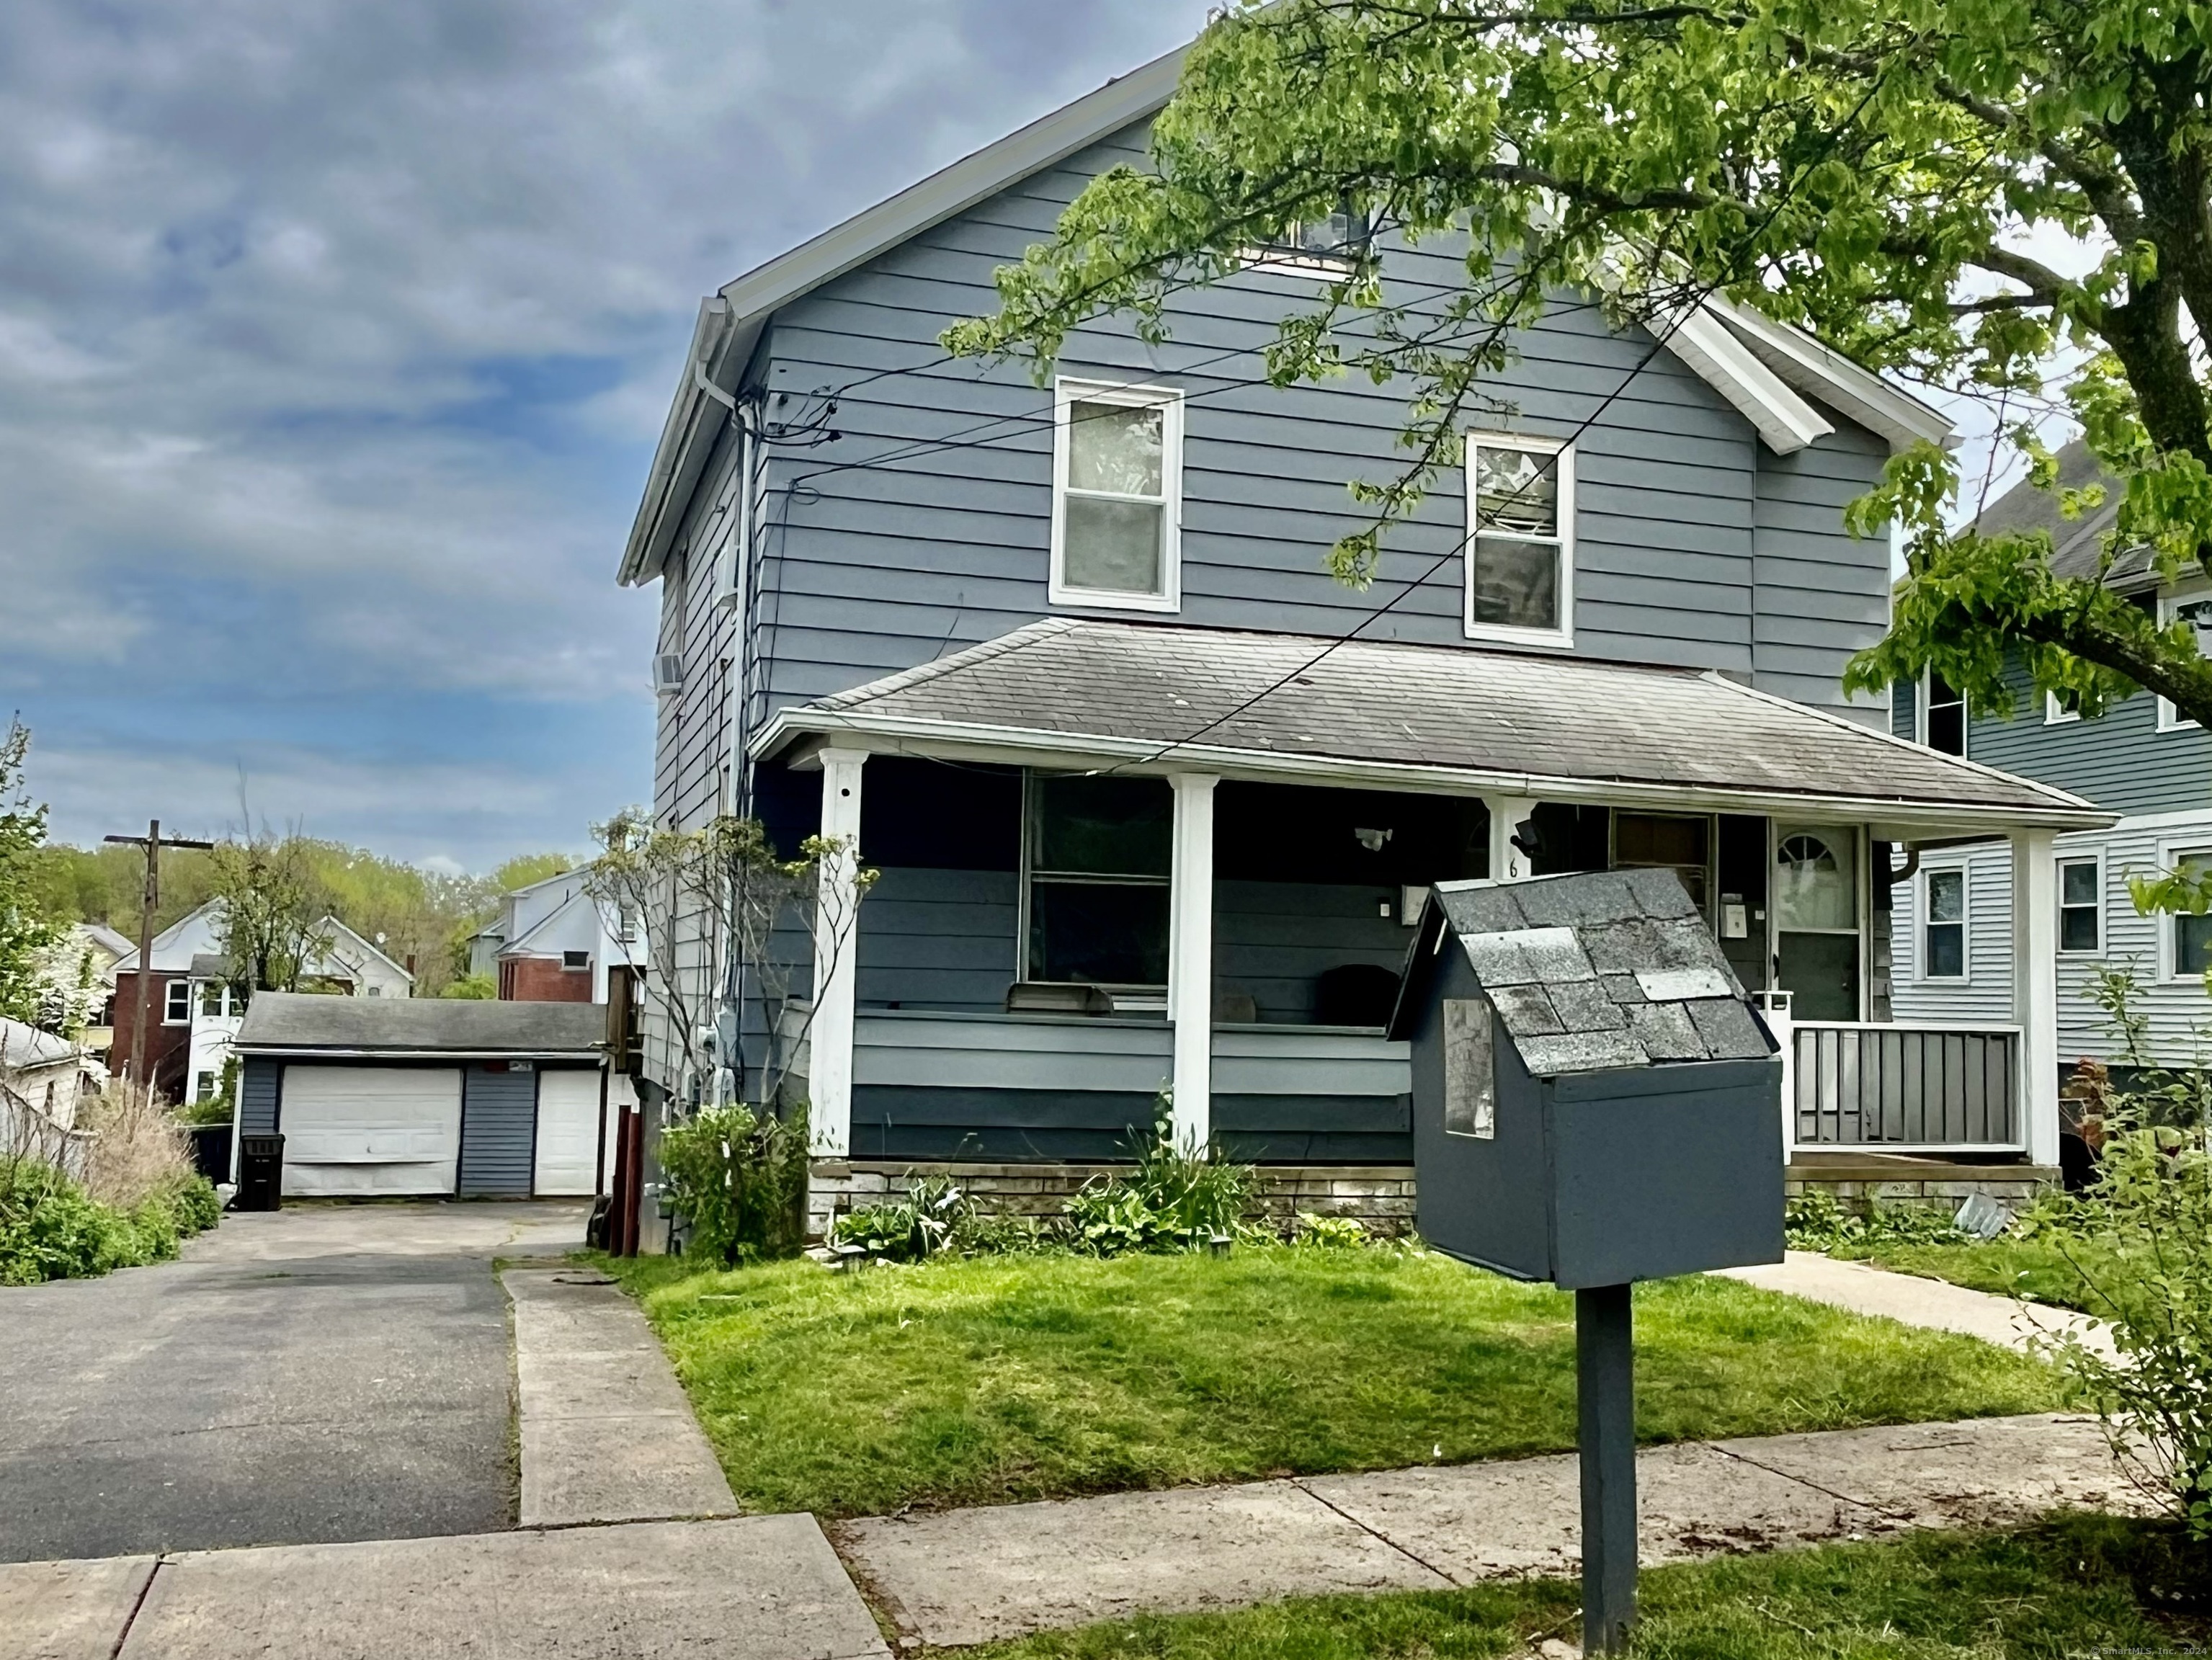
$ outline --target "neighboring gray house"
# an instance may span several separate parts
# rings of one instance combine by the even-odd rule
[[[2138,915],[2130,896],[2128,878],[2171,869],[2192,858],[2212,861],[2212,738],[2151,693],[2140,692],[2091,721],[2034,693],[2021,673],[2011,718],[1971,716],[1943,683],[1898,688],[1893,702],[1898,735],[2069,789],[2120,817],[2111,827],[2060,836],[2057,843],[2059,920],[2055,936],[2060,1061],[2087,1057],[2125,1061],[2087,991],[2100,965],[2130,968],[2140,981],[2139,1006],[2151,1022],[2151,1059],[2171,1065],[2212,1060],[2212,1006],[2203,976],[2212,963],[2212,917]],[[1901,1018],[1971,1022],[2002,1018],[2015,963],[2010,928],[2011,854],[2002,842],[1924,852],[1911,880],[1898,886],[1895,1004]],[[1986,532],[2043,528],[2053,536],[2053,568],[2063,575],[2093,575],[2117,513],[2117,485],[2102,507],[2065,520],[2057,496],[2023,480],[1990,505],[1977,522]],[[2114,560],[2106,581],[2167,621],[2187,617],[2212,651],[2212,584],[2197,577],[2179,588],[2164,587],[2144,554],[2128,550]],[[2077,440],[2060,451],[2060,485],[2076,489],[2105,478],[2085,444]]]
[[[361,998],[264,992],[253,998],[234,1041],[242,1064],[236,1120],[238,1136],[280,1133],[285,1137],[283,1191],[286,1195],[514,1197],[600,1193],[612,1158],[605,1123],[626,1091],[611,1091],[605,1062],[605,1009],[582,1003]]]
[[[1331,581],[1326,550],[1361,519],[1345,484],[1394,471],[1403,393],[1354,381],[1270,389],[1255,353],[1331,265],[1310,243],[1171,303],[1172,340],[1150,346],[1117,321],[1077,330],[1045,389],[1018,368],[947,362],[934,343],[947,323],[993,307],[992,272],[1042,236],[1090,175],[1144,157],[1147,122],[1174,89],[1174,56],[1120,79],[732,283],[704,302],[619,574],[624,584],[661,583],[656,814],[677,826],[732,808],[761,816],[787,850],[813,830],[852,838],[878,871],[850,945],[827,938],[779,1020],[810,1098],[820,1206],[919,1164],[1061,1167],[1115,1157],[1169,1085],[1179,1129],[1267,1164],[1301,1193],[1376,1191],[1407,1175],[1407,1051],[1382,1031],[1427,885],[1441,880],[1640,866],[1678,870],[1737,972],[1808,1060],[1795,1077],[1794,1140],[2047,1169],[2057,1146],[2050,980],[2024,976],[2002,1020],[1976,1034],[1925,1034],[1891,1024],[1878,875],[1896,842],[2008,836],[2039,869],[2015,925],[2033,939],[2055,929],[2051,839],[2107,821],[2086,801],[1893,738],[1885,709],[1843,698],[1842,666],[1887,625],[1889,546],[1847,534],[1841,514],[1898,447],[1948,435],[1942,417],[1802,336],[1729,305],[1705,306],[1661,350],[1570,298],[1527,335],[1495,390],[1516,408],[1471,423],[1470,473],[1443,480],[1362,594]],[[684,1069],[665,1030],[648,1033],[647,1092],[663,1108],[725,1088],[726,1077]],[[1385,284],[1455,283],[1453,250],[1383,238]]]

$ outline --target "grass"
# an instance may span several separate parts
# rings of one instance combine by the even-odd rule
[[[806,1262],[697,1274],[678,1259],[604,1260],[642,1299],[742,1503],[836,1517],[1308,1473],[1444,1462],[1572,1448],[1576,1432],[1571,1302],[1566,1293],[1511,1282],[1425,1253],[1276,1250],[1208,1256],[980,1258],[835,1276]],[[1692,1278],[1638,1288],[1638,1434],[1651,1442],[2048,1410],[2062,1404],[2057,1376],[2038,1362],[1969,1339],[1875,1322],[1720,1279]]]
[[[1865,1242],[1835,1247],[1828,1254],[1841,1259],[1865,1262],[1880,1268],[1940,1280],[1976,1290],[2094,1312],[2087,1290],[2073,1261],[2045,1236],[2025,1238],[2006,1237],[1977,1243],[1941,1244]],[[2109,1252],[2074,1242],[2066,1250],[2095,1274],[2109,1264]]]
[[[1979,1534],[1931,1534],[1660,1568],[1643,1574],[1633,1651],[1641,1660],[1942,1660],[2196,1652],[2211,1633],[2203,1557],[2164,1525],[2073,1515],[2027,1530]],[[1525,1653],[1547,1636],[1579,1639],[1577,1586],[1548,1580],[1447,1592],[1304,1599],[1231,1613],[1139,1618],[964,1651],[977,1660],[1467,1660]]]

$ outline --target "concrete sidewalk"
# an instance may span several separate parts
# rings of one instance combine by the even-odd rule
[[[1231,1608],[1288,1596],[1443,1588],[1504,1578],[1578,1572],[1578,1468],[1567,1456],[1040,1503],[836,1523],[830,1533],[858,1579],[904,1637],[952,1647],[1155,1611]],[[1638,1454],[1642,1554],[1648,1563],[1941,1526],[1979,1526],[2024,1522],[2061,1506],[2132,1511],[2142,1500],[2114,1465],[2094,1420],[2044,1416],[1680,1444]]]
[[[520,1519],[524,1528],[736,1515],[739,1509],[668,1360],[637,1304],[609,1278],[586,1268],[510,1268],[501,1276],[513,1304],[521,1461]]]
[[[881,1660],[889,1653],[872,1620],[811,1517],[794,1515],[696,1523],[652,1523],[327,1546],[289,1547],[76,1562],[0,1566],[0,1660],[451,1660],[489,1655],[506,1660],[662,1660],[665,1657],[714,1655],[732,1660]]]
[[[1759,1287],[1825,1303],[1862,1315],[1893,1319],[1911,1325],[1959,1333],[2025,1353],[2037,1339],[2073,1330],[2109,1359],[2118,1356],[2106,1324],[2077,1312],[1979,1292],[1929,1278],[1893,1272],[1820,1254],[1792,1250],[1782,1263],[1719,1271],[1724,1275]]]

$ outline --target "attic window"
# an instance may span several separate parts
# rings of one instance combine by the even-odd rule
[[[1051,603],[1172,611],[1179,607],[1179,538],[1182,394],[1169,388],[1107,386],[1064,380],[1056,386],[1054,501],[1049,593]]]

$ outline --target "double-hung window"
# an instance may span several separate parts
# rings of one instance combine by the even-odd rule
[[[1025,856],[1025,979],[1137,988],[1164,988],[1167,976],[1173,809],[1170,787],[1162,779],[1031,774],[1027,784]]]
[[[2096,858],[2059,860],[2057,866],[2059,900],[2059,951],[2068,953],[2096,954],[2101,948],[2101,864]]]
[[[2160,621],[2166,627],[2179,622],[2188,623],[2194,633],[2200,654],[2212,659],[2212,595],[2199,593],[2183,598],[2168,595],[2160,603]],[[2160,731],[2195,727],[2197,722],[2182,715],[2174,705],[2161,696],[2157,703],[2157,725]]]
[[[1921,686],[1920,739],[1926,746],[1944,754],[1963,757],[1966,752],[1966,709],[1964,696],[1937,672],[1930,669]]]
[[[1965,979],[1966,973],[1966,875],[1963,868],[1929,870],[1923,876],[1924,915],[1922,929],[1923,946],[1921,971],[1923,979]]]
[[[1182,395],[1170,389],[1107,386],[1064,380],[1056,387],[1054,497],[1049,596],[1052,603],[1172,611],[1179,607],[1180,477],[1182,425]]]
[[[1464,621],[1468,637],[1559,645],[1571,644],[1574,462],[1571,447],[1534,438],[1478,434],[1468,438],[1468,510]]]
[[[2197,977],[2212,970],[2212,914],[2193,914],[2186,911],[2174,913],[2172,919],[2171,963],[2172,977]],[[2200,879],[2212,863],[2212,848],[2199,848],[2169,855],[2173,866]]]
[[[192,997],[191,982],[186,979],[172,979],[166,983],[165,1023],[179,1024],[188,1023],[192,1018]]]

